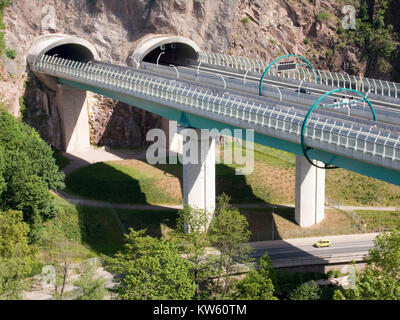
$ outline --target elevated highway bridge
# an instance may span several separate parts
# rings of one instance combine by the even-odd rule
[[[150,36],[142,40],[132,54],[132,66],[123,66],[100,60],[94,47],[80,38],[59,35],[38,40],[32,48],[28,61],[31,69],[43,83],[57,92],[59,108],[63,123],[65,150],[76,150],[88,147],[88,125],[85,92],[89,91],[115,99],[177,122],[182,126],[200,129],[254,129],[254,142],[296,154],[296,221],[302,226],[309,226],[321,221],[324,216],[324,192],[325,168],[340,167],[391,183],[400,185],[400,140],[398,84],[335,74],[306,68],[301,65],[295,70],[279,73],[273,67],[270,75],[265,73],[272,65],[245,59],[203,52],[190,40],[182,37]],[[207,155],[202,164],[184,164],[184,203],[212,212],[215,208],[215,140],[210,136],[211,143],[206,146],[199,144],[199,151]]]

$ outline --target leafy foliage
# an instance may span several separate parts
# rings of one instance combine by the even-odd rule
[[[6,56],[10,59],[14,60],[16,58],[17,54],[16,50],[11,48],[7,48],[5,52]]]
[[[380,234],[374,241],[375,247],[369,251],[367,266],[363,274],[357,276],[355,288],[342,291],[343,292],[335,292],[334,299],[364,300],[400,300],[400,229],[389,232]]]
[[[274,269],[273,269],[271,264],[271,260],[268,255],[264,255],[264,256],[260,258],[258,270],[250,270],[246,277],[237,284],[238,299],[245,300],[277,300],[277,298],[273,296],[274,290],[274,285],[272,279],[275,279]]]
[[[249,241],[250,233],[247,220],[236,208],[232,208],[229,204],[230,197],[223,193],[218,199],[218,207],[215,212],[215,216],[209,230],[210,244],[219,251],[219,258],[216,264],[217,276],[217,280],[215,284],[214,292],[220,299],[224,299],[230,292],[232,285],[232,274],[235,270],[238,264],[243,264],[249,262],[249,254],[252,250],[249,246],[243,244]]]
[[[31,229],[31,240],[37,241],[40,236],[40,228],[42,224],[42,220],[54,216],[55,212],[52,198],[48,190],[51,189],[59,189],[64,187],[64,174],[60,172],[58,167],[55,162],[51,148],[40,138],[39,134],[26,124],[20,122],[7,112],[5,108],[0,107],[0,209],[5,210],[19,210],[23,212],[25,221],[29,222]],[[6,157],[7,161],[3,161]]]
[[[5,26],[2,20],[3,18],[3,11],[7,6],[11,4],[11,1],[9,0],[0,0],[0,56],[5,52],[6,48],[4,37],[4,33],[5,32],[1,31],[5,29]]]
[[[215,255],[207,254],[207,249],[210,245],[210,241],[208,236],[207,229],[209,220],[209,216],[205,210],[197,210],[185,205],[184,209],[179,211],[178,215],[176,231],[173,235],[172,239],[177,246],[180,252],[184,254],[185,258],[189,264],[189,271],[195,284],[196,284],[195,299],[201,299],[201,288],[206,286],[210,278],[213,274],[213,266],[217,259]],[[191,232],[186,232],[188,228]]]
[[[323,22],[329,20],[330,16],[330,14],[328,12],[324,11],[320,11],[320,12],[316,14],[316,18],[319,22]]]
[[[321,296],[321,291],[318,285],[315,281],[311,281],[303,284],[297,288],[292,291],[289,295],[290,300],[319,300]]]
[[[369,2],[365,0],[361,4],[359,17],[356,22],[357,30],[347,32],[348,40],[362,50],[363,56],[374,59],[373,63],[377,63],[383,72],[389,72],[389,62],[394,56],[397,47],[393,25],[386,25],[385,20],[385,15],[389,5],[389,0],[378,0],[374,2]],[[374,16],[369,14],[373,11],[368,7],[372,5],[376,6],[376,12]]]
[[[84,271],[78,280],[74,282],[74,285],[79,288],[77,289],[78,293],[76,300],[103,300],[109,291],[106,288],[106,280],[101,277],[95,275],[96,268],[95,264],[88,262],[84,262]]]
[[[12,210],[5,212],[0,212],[0,299],[20,299],[21,292],[27,285],[26,277],[31,273],[34,261],[35,247],[28,245],[28,240],[29,226],[23,222],[22,212]]]
[[[177,249],[172,242],[161,240],[147,236],[143,236],[145,231],[135,231],[130,228],[130,233],[126,235],[126,243],[124,247],[124,251],[116,254],[115,258],[104,257],[107,267],[111,272],[115,272],[122,275],[122,278],[116,289],[119,299],[126,300],[180,300],[191,299],[195,293],[195,286],[189,274],[189,267],[187,261],[180,256]]]

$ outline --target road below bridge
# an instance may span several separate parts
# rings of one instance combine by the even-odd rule
[[[259,242],[249,243],[254,250],[252,257],[258,258],[266,253],[271,257],[274,268],[283,268],[300,266],[315,265],[342,264],[349,263],[354,260],[356,262],[361,262],[371,248],[373,248],[373,241],[378,234],[375,233],[371,234],[362,234],[350,235],[330,236],[306,238]],[[331,246],[326,248],[317,248],[313,246],[317,241],[322,239],[327,239],[331,241]]]

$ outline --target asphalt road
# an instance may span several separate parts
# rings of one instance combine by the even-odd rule
[[[332,263],[335,262],[349,262],[353,260],[358,261],[362,260],[363,256],[367,255],[369,249],[373,248],[373,240],[377,234],[362,234],[358,235],[331,236],[316,238],[310,238],[272,241],[249,243],[255,250],[251,257],[258,258],[266,253],[271,257],[272,261],[275,266],[282,266]],[[324,248],[316,248],[312,245],[320,239],[329,239],[332,243],[330,247]]]

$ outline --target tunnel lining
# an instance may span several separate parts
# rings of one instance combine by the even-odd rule
[[[61,58],[65,59],[74,60],[81,62],[88,62],[94,60],[94,56],[92,52],[87,48],[86,47],[79,44],[71,43],[67,44],[63,44],[50,49],[44,54],[53,56],[56,55]]]
[[[133,52],[131,57],[133,61],[132,62],[138,66],[142,62],[149,62],[156,63],[158,58],[160,64],[186,65],[190,62],[193,63],[197,63],[200,49],[195,42],[187,38],[179,36],[163,35],[149,35],[139,40],[135,50]],[[162,51],[167,52],[160,56]]]
[[[180,43],[169,43],[157,47],[145,55],[142,62],[147,62],[156,63],[159,57],[159,63],[163,65],[171,65],[169,64],[178,65],[186,65],[194,63],[198,60],[198,54],[193,48],[186,44]],[[160,55],[163,51],[165,54]]]
[[[89,42],[83,39],[77,37],[66,35],[60,34],[56,34],[50,36],[48,35],[37,38],[32,45],[30,49],[28,54],[27,59],[29,65],[33,65],[35,61],[45,54],[58,54],[58,56],[65,58],[72,58],[74,57],[83,62],[83,61],[98,60],[98,54],[96,48]]]

